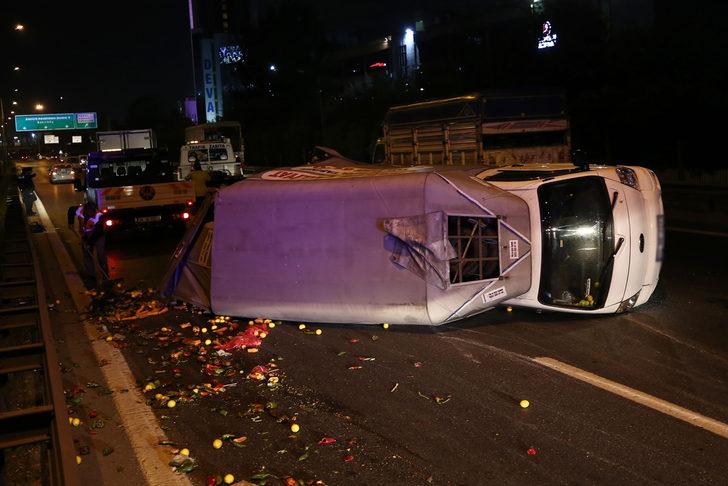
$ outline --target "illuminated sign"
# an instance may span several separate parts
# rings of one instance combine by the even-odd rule
[[[553,30],[550,21],[545,21],[542,25],[542,35],[538,42],[538,49],[542,49],[554,47],[556,44],[557,38],[557,34]]]
[[[78,136],[74,135],[73,137],[72,135],[72,143],[82,143],[82,136]]]
[[[82,113],[75,113],[76,128],[97,128],[97,124],[96,113],[92,112],[86,112]]]
[[[44,137],[44,143],[47,144],[58,144],[59,142],[59,137],[56,135],[51,135],[45,134]]]
[[[239,45],[228,45],[219,47],[218,52],[220,63],[224,64],[228,64],[239,63],[244,61],[243,51]]]
[[[375,62],[368,67],[371,68],[382,68],[387,66],[387,64],[383,62]]]
[[[221,83],[220,64],[214,56],[213,43],[212,39],[202,39],[200,46],[202,53],[202,66],[205,112],[205,118],[206,122],[211,123],[215,122],[223,116],[222,103],[222,92]]]
[[[59,130],[90,129],[97,129],[97,117],[95,112],[88,112],[86,113],[39,114],[35,115],[16,115],[15,120],[16,132],[28,131]]]

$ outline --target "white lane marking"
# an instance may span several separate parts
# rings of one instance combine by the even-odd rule
[[[564,363],[549,357],[534,357],[532,361],[564,374],[645,406],[662,413],[678,419],[697,427],[704,429],[722,437],[728,439],[728,424],[713,419],[640,391]]]
[[[121,351],[103,340],[93,324],[85,321],[83,328],[98,362],[106,359],[110,364],[100,367],[108,388],[114,390],[129,390],[125,393],[115,393],[111,396],[118,411],[118,416],[129,440],[142,474],[150,485],[191,486],[191,482],[187,477],[173,472],[167,463],[168,455],[165,449],[157,447],[160,441],[168,440],[164,431],[160,428],[152,411],[145,403],[145,398],[139,391],[132,373]],[[83,314],[86,310],[89,300],[82,282],[68,253],[41,202],[39,197],[36,201],[40,220],[47,229],[48,239],[54,252],[65,281],[79,314]]]
[[[728,233],[724,232],[718,232],[692,229],[688,228],[672,227],[667,227],[666,229],[667,231],[676,232],[713,236],[728,238]]]
[[[728,364],[728,359],[722,356],[691,342],[668,333],[663,330],[650,325],[627,313],[624,318],[624,319],[634,323],[647,330],[663,337],[669,340],[689,348],[700,353],[705,354],[717,360],[721,361],[725,364]]]
[[[55,233],[55,227],[52,222],[39,196],[35,202],[36,209],[39,217],[45,228],[48,233]]]

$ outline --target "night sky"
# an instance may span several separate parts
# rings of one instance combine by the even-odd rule
[[[17,113],[32,112],[33,104],[40,102],[46,105],[46,112],[98,111],[103,125],[107,116],[117,123],[125,119],[129,103],[140,96],[150,95],[158,99],[164,108],[174,109],[176,102],[192,94],[191,67],[187,10],[186,2],[179,0],[127,0],[119,2],[82,0],[64,1],[19,1],[2,0],[0,8],[3,31],[1,37],[3,68],[0,80],[1,96],[8,101],[15,87],[22,91],[17,100],[25,105]],[[27,26],[23,32],[11,31],[17,21]],[[13,64],[24,68],[18,73],[12,71]]]

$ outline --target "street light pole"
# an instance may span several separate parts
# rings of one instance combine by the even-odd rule
[[[4,109],[4,105],[2,97],[0,97],[0,118],[2,121],[2,128],[3,150],[2,167],[3,173],[8,163],[8,144],[7,135],[5,114]]]

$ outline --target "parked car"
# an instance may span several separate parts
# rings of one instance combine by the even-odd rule
[[[69,163],[61,163],[57,164],[53,164],[49,169],[48,175],[50,183],[65,182],[73,182],[75,177],[75,168]]]

